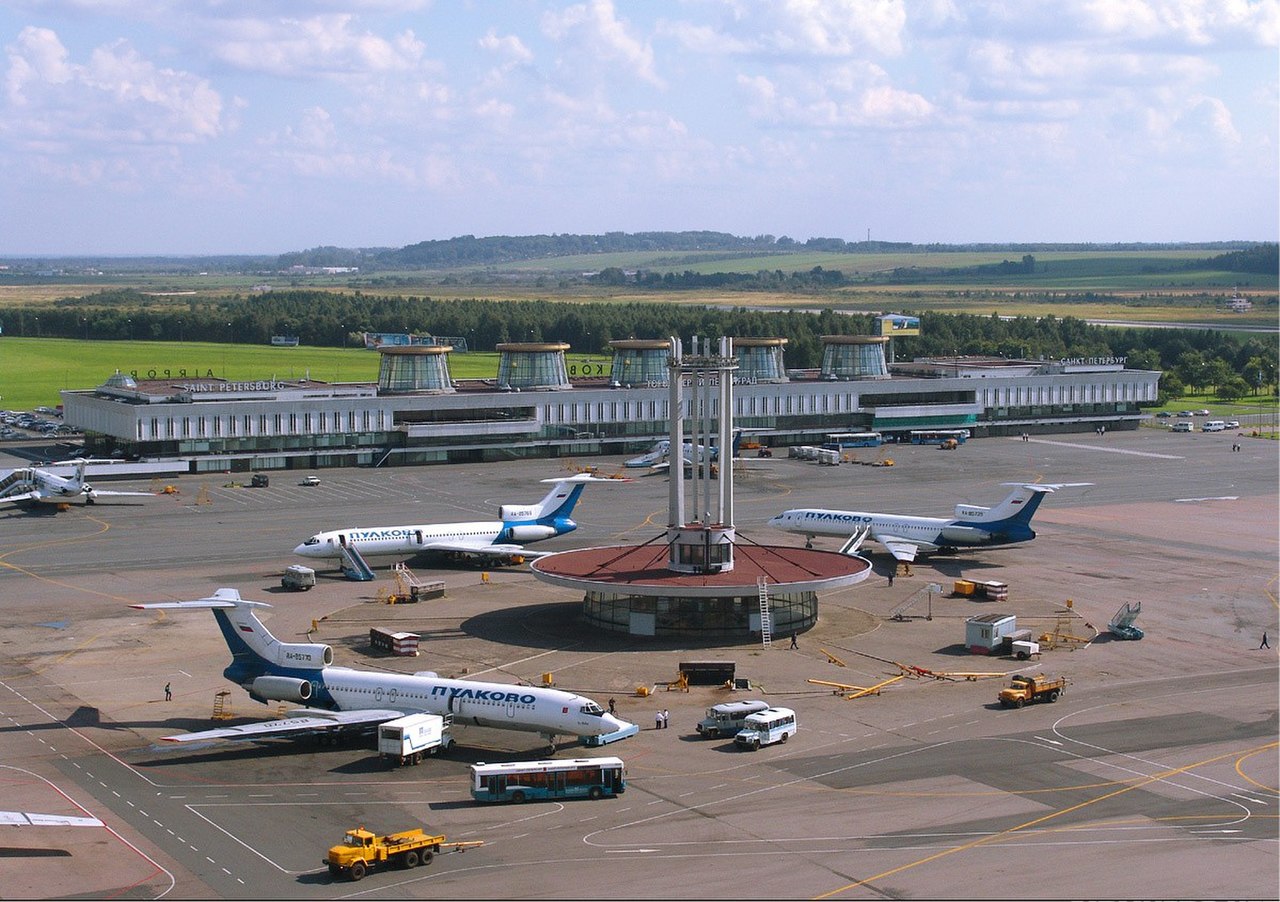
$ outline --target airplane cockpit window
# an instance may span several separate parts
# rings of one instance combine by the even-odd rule
[[[602,708],[594,702],[589,701],[581,706],[580,711],[582,713],[591,716],[600,716],[604,713]]]
[[[320,540],[318,536],[312,536],[306,540],[303,544],[305,546],[309,546],[319,544]]]

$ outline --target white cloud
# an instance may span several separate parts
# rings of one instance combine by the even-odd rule
[[[558,12],[546,12],[542,19],[542,31],[549,37],[559,42],[576,56],[607,65],[619,64],[636,77],[660,87],[664,83],[654,69],[653,49],[647,44],[632,36],[628,23],[617,18],[611,0],[591,0],[587,3],[569,6]]]
[[[58,135],[61,143],[95,145],[89,152],[118,153],[118,143],[163,145],[201,141],[216,137],[224,130],[222,98],[205,79],[177,70],[159,67],[145,59],[124,40],[95,48],[86,63],[75,64],[55,33],[47,29],[26,27],[6,50],[9,64],[5,79],[8,108],[2,131],[12,139],[21,141],[25,135],[40,134]]]
[[[739,76],[738,85],[751,99],[751,114],[760,119],[797,128],[894,128],[915,127],[935,115],[935,106],[920,94],[894,87],[883,69],[869,62],[849,62],[827,68],[817,77],[810,77],[807,70],[781,73],[782,79],[759,76]]]
[[[896,56],[902,52],[908,11],[901,0],[782,0],[760,3],[749,0],[724,0],[718,5],[721,14],[716,25],[698,24],[677,20],[663,23],[662,30],[683,43],[688,49],[709,54],[802,57],[847,57],[859,54]]]
[[[242,70],[286,77],[359,76],[412,71],[422,63],[426,47],[408,29],[389,39],[355,27],[355,17],[349,14],[326,14],[303,18],[285,18],[277,19],[243,18],[217,23],[209,41],[210,51],[216,58]]]

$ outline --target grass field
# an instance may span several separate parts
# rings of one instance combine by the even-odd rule
[[[295,380],[307,377],[326,382],[377,382],[380,356],[371,350],[305,347],[287,348],[190,342],[116,342],[0,337],[0,408],[25,411],[38,406],[54,406],[60,403],[59,390],[84,390],[101,384],[117,370],[140,379],[168,379],[182,381],[213,377],[239,381],[267,379]],[[454,379],[494,379],[497,373],[499,354],[493,353],[450,354],[449,371]],[[586,355],[567,354],[567,364],[580,364],[587,359]],[[605,358],[593,357],[591,361],[607,363]]]

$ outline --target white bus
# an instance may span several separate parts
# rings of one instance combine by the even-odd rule
[[[736,734],[741,728],[747,716],[769,709],[768,703],[758,700],[747,700],[717,704],[707,709],[705,718],[697,724],[696,729],[700,735],[714,738]]]
[[[752,714],[744,719],[742,727],[735,736],[735,742],[738,746],[756,749],[776,742],[785,743],[789,737],[797,732],[796,712],[788,708],[776,707]]]
[[[625,791],[624,761],[614,756],[582,759],[549,760],[487,764],[481,762],[471,766],[471,795],[476,801],[495,802],[579,798],[597,799],[615,796]]]

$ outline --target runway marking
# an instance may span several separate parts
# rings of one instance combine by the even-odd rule
[[[1219,496],[1215,497],[1185,498],[1174,499],[1176,503],[1192,503],[1209,501],[1238,500],[1238,496]]]
[[[1080,443],[1066,442],[1031,438],[1029,442],[1049,445],[1094,451],[1173,460],[1183,460],[1185,456],[1150,452],[1138,451],[1127,449],[1084,444]],[[1021,439],[1014,438],[1010,440],[1017,441]]]
[[[1214,756],[1180,767],[1170,768],[1092,799],[1075,804],[979,839],[953,847],[869,877],[851,882],[828,892],[817,895],[813,899],[822,899],[875,882],[922,865],[936,861],[954,854],[990,844],[1013,834],[1026,831],[1068,814],[1167,779],[1182,773],[1228,758],[1239,755],[1238,750]],[[1254,752],[1280,747],[1280,742],[1273,742],[1257,748]]]

